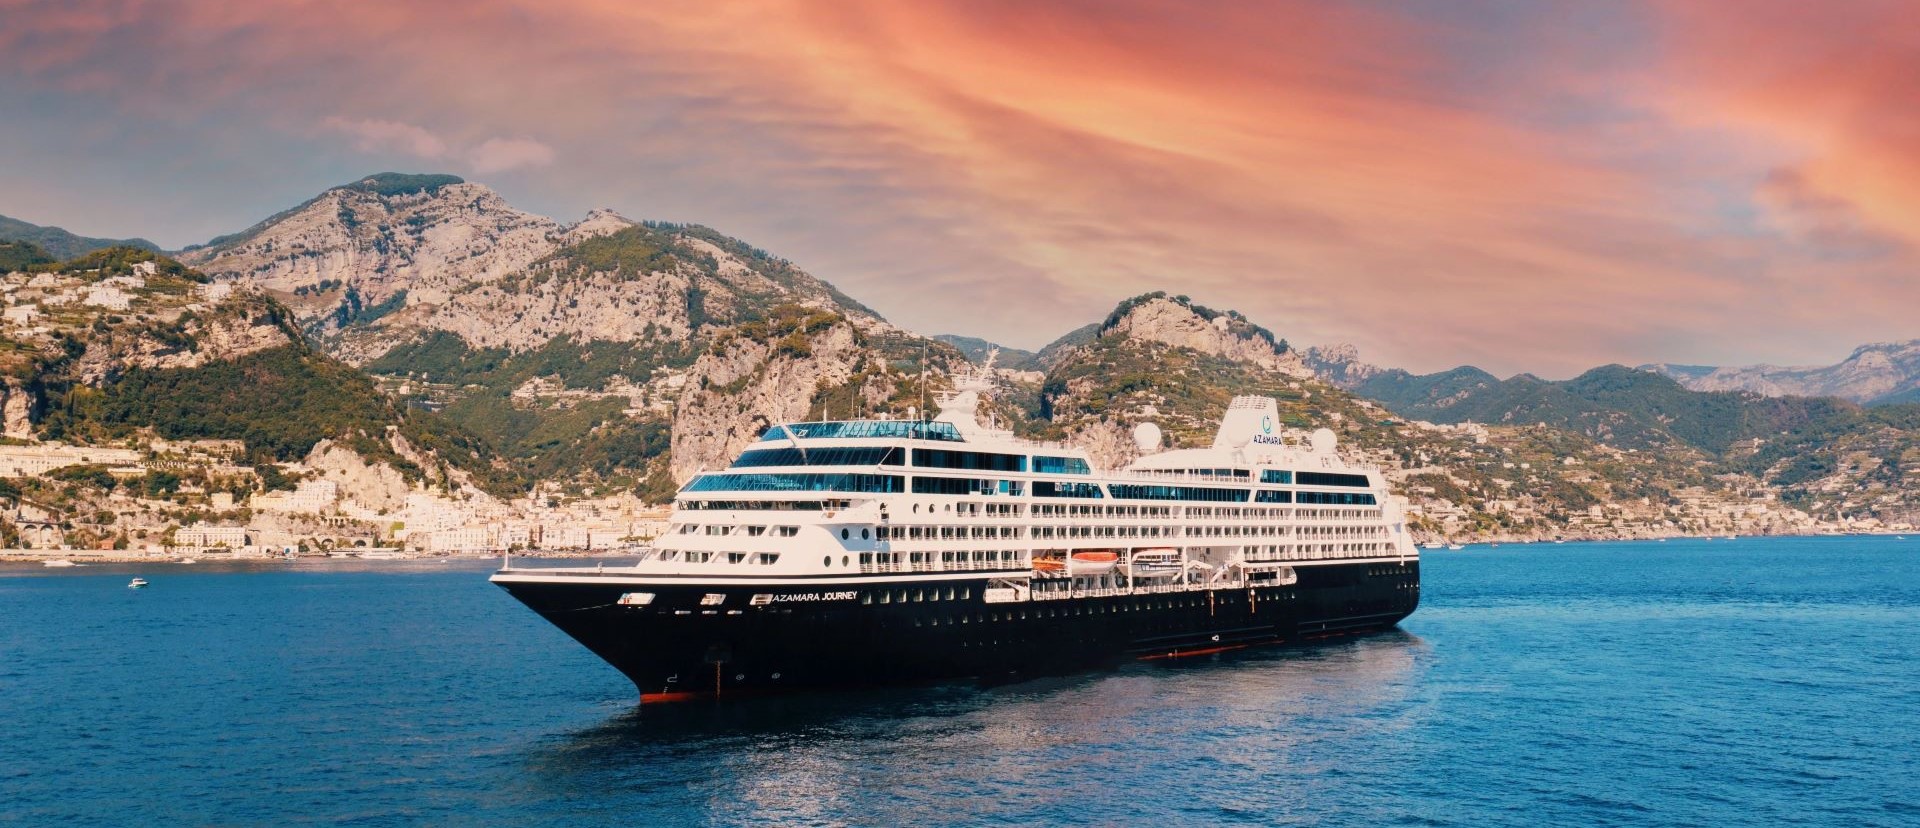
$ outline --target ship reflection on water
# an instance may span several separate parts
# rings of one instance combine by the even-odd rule
[[[1264,777],[1282,773],[1302,747],[1337,730],[1343,739],[1364,738],[1363,730],[1392,731],[1418,707],[1408,702],[1428,646],[1418,637],[1398,629],[1354,639],[1242,651],[1169,662],[1133,663],[1108,671],[989,687],[955,685],[818,693],[629,709],[595,726],[539,745],[527,756],[525,783],[553,792],[589,788],[651,792],[715,814],[799,823],[846,811],[853,797],[885,823],[942,818],[943,804],[999,796],[1024,802],[1021,810],[1124,795],[1111,789],[1093,790],[1074,769],[1097,765],[1107,782],[1136,772],[1144,784],[1186,753]],[[1151,784],[1205,784],[1199,780],[1159,779]]]

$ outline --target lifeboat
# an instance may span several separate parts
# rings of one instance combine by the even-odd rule
[[[1067,565],[1070,572],[1074,574],[1100,574],[1111,570],[1118,564],[1119,554],[1112,550],[1076,550],[1069,555]]]
[[[1032,567],[1035,571],[1044,572],[1060,572],[1066,570],[1066,563],[1064,559],[1056,557],[1035,557],[1032,561]]]
[[[1132,554],[1127,568],[1130,575],[1135,578],[1151,578],[1173,576],[1181,571],[1181,557],[1178,549],[1168,548],[1148,548],[1136,551]]]

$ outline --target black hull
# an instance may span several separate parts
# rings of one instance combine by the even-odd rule
[[[507,571],[498,581],[508,592],[622,672],[637,686],[644,702],[789,691],[809,688],[916,683],[953,679],[1003,681],[1083,669],[1131,658],[1165,658],[1388,629],[1415,610],[1420,593],[1417,561],[1301,566],[1294,584],[992,603],[984,601],[988,576],[957,580],[897,580],[809,585],[635,583],[588,576],[565,582],[513,579],[539,570]],[[648,592],[657,596],[646,606],[621,605],[623,593]]]

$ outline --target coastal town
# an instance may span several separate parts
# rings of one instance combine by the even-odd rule
[[[286,464],[266,473],[242,463],[244,444],[235,440],[171,441],[152,437],[121,447],[76,446],[12,436],[0,448],[0,485],[7,507],[0,517],[1,560],[189,560],[483,556],[582,556],[633,552],[664,531],[671,511],[623,491],[588,497],[537,491],[517,500],[500,500],[473,490],[455,493],[397,490],[377,470],[330,446],[318,446],[310,462]],[[1440,491],[1452,474],[1444,463],[1388,470],[1387,476],[1406,498],[1416,537],[1423,541],[1506,542],[1775,534],[1839,534],[1913,531],[1912,525],[1867,519],[1845,522],[1819,521],[1758,491],[1749,496],[1696,488],[1674,492],[1674,502],[1627,500],[1592,506],[1584,512],[1549,519],[1540,500],[1515,484],[1490,498],[1451,500]],[[1499,437],[1498,427],[1408,425],[1475,444]],[[1580,478],[1583,464],[1577,460],[1538,470],[1507,462],[1503,472],[1519,480],[1535,472]]]

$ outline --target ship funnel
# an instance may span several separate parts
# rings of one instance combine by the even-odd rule
[[[1237,396],[1230,402],[1213,444],[1214,449],[1239,450],[1253,444],[1282,446],[1282,427],[1279,421],[1277,402],[1273,398],[1258,396]]]

